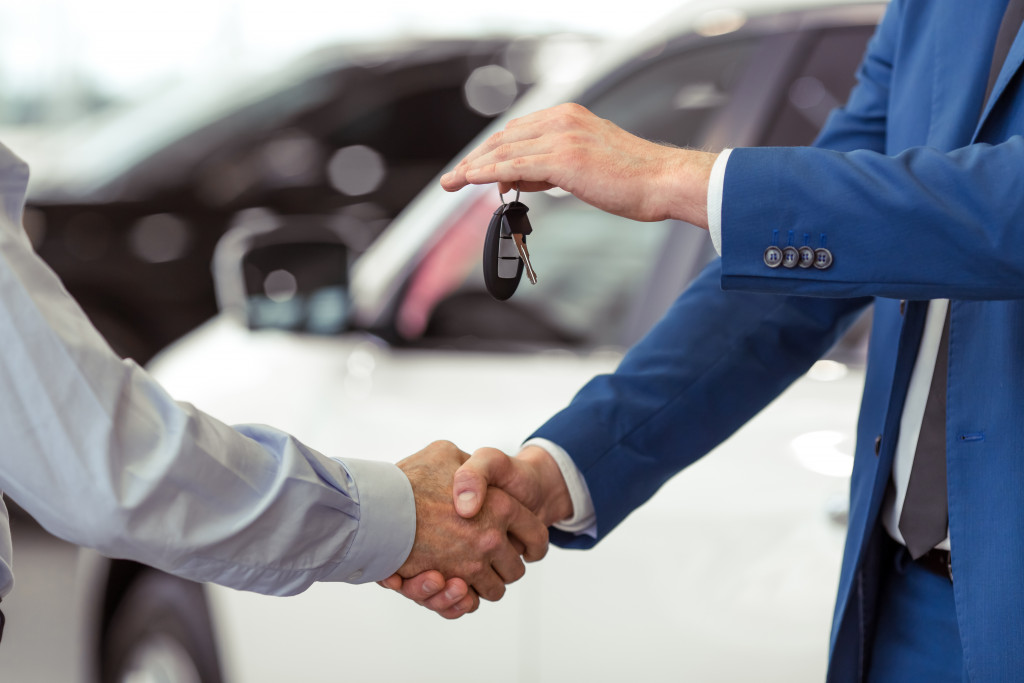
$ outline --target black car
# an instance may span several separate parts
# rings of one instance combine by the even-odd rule
[[[60,155],[60,162],[34,170],[25,223],[41,256],[52,266],[117,352],[144,363],[157,351],[217,312],[209,266],[216,240],[239,216],[293,214],[330,215],[355,254],[363,250],[450,158],[530,86],[543,47],[577,39],[561,36],[547,39],[502,37],[474,40],[437,40],[331,48],[307,57],[269,77],[249,78],[244,82],[198,83],[108,121]]]

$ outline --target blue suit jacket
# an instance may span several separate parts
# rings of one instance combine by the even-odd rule
[[[536,434],[563,445],[583,472],[595,503],[600,538],[674,474],[714,447],[775,397],[830,347],[859,311],[874,301],[875,314],[851,488],[851,516],[832,633],[829,681],[860,681],[871,636],[878,573],[876,559],[880,508],[888,481],[906,386],[893,378],[898,366],[912,361],[917,348],[899,342],[904,320],[898,300],[951,299],[947,418],[948,497],[955,598],[968,672],[977,681],[1021,680],[1024,672],[1024,137],[1024,91],[1021,86],[1024,36],[1017,36],[987,104],[982,105],[994,42],[1005,3],[940,0],[894,0],[872,40],[848,105],[832,115],[817,143],[818,148],[737,149],[727,165],[723,205],[723,255],[688,289],[651,333],[629,353],[613,375],[597,377]],[[763,261],[764,248],[792,231],[798,244],[826,242],[835,259],[828,270],[768,268]],[[561,545],[585,547],[593,540],[553,533]]]

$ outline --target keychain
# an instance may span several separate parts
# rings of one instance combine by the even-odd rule
[[[519,201],[520,193],[517,186],[515,201],[505,203],[503,194],[499,192],[501,204],[493,214],[486,233],[483,258],[483,272],[485,284],[488,291],[495,299],[503,301],[511,297],[518,286],[524,270],[531,284],[536,284],[537,276],[532,266],[526,244],[526,237],[533,232],[526,214],[529,210],[525,204]]]

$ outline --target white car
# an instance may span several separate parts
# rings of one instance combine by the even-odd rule
[[[499,601],[452,623],[375,586],[319,584],[296,598],[273,598],[181,581],[137,565],[84,555],[79,576],[95,590],[82,619],[104,617],[84,653],[109,681],[269,682],[382,681],[815,681],[823,679],[841,550],[857,408],[862,382],[862,322],[837,349],[734,437],[664,488],[591,552],[553,550]],[[251,212],[241,216],[219,246],[214,266],[223,313],[159,355],[150,368],[173,394],[230,423],[263,422],[282,427],[327,455],[398,460],[439,437],[469,450],[488,445],[511,451],[595,374],[609,371],[714,254],[705,232],[680,223],[636,224],[601,213],[560,192],[524,196],[535,231],[528,240],[539,284],[524,283],[508,302],[495,302],[484,291],[480,267],[484,230],[499,198],[492,186],[450,194],[429,187],[349,270],[343,236],[325,219]],[[509,117],[571,99],[647,138],[708,147],[809,143],[830,108],[846,99],[856,65],[884,5],[802,1],[789,10],[750,1],[692,5],[614,51],[575,85],[535,89]]]

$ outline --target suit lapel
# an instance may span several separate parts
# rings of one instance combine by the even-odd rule
[[[996,103],[1006,90],[1008,84],[1024,62],[1024,31],[1018,31],[1015,39],[1009,51],[995,83],[991,94],[985,104],[971,140],[976,140],[980,132]]]

